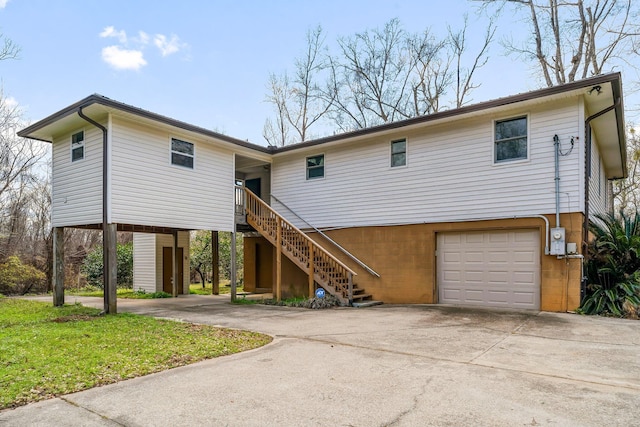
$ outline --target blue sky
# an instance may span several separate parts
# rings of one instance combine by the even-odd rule
[[[448,24],[455,28],[462,27],[464,12],[470,13],[471,31],[482,34],[484,21],[479,22],[475,4],[466,0],[430,1],[343,1],[325,0],[321,2],[268,1],[140,1],[0,0],[0,30],[22,48],[20,59],[0,62],[0,75],[5,95],[14,99],[24,108],[29,121],[36,121],[93,93],[97,93],[125,103],[259,144],[266,144],[261,136],[265,119],[271,114],[271,106],[264,102],[269,73],[291,69],[295,58],[304,50],[306,30],[319,24],[325,29],[330,44],[339,37],[381,26],[392,18],[398,18],[408,31],[417,32],[429,27],[433,32],[444,36]],[[478,73],[475,80],[483,85],[471,95],[474,102],[522,92],[540,87],[525,63],[502,55],[502,48],[496,41],[491,49],[489,65]],[[499,38],[525,25],[508,25],[506,18],[501,25]]]

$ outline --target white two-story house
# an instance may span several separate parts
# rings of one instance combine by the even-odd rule
[[[274,292],[277,297],[309,294],[321,286],[347,303],[375,300],[391,303],[437,303],[559,311],[572,310],[580,306],[583,253],[588,236],[587,225],[595,214],[612,210],[607,181],[627,175],[621,76],[615,73],[406,120],[278,148],[255,145],[94,94],[22,130],[19,135],[53,143],[52,225],[56,230],[57,263],[61,262],[60,238],[65,227],[103,228],[107,248],[112,248],[116,230],[135,232],[135,285],[151,290],[171,290],[175,295],[188,292],[188,230],[245,232],[245,291]],[[115,307],[115,295],[104,299]],[[57,268],[58,290],[63,281]],[[105,264],[113,270],[113,259]]]

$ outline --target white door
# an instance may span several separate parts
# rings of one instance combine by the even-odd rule
[[[500,230],[494,231],[437,233],[437,281],[439,302],[444,304],[477,305],[491,307],[534,309],[540,309],[540,238],[538,230]]]

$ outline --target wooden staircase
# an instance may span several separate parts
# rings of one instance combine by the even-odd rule
[[[280,215],[267,204],[248,189],[244,188],[245,195],[244,201],[246,216],[246,222],[270,242],[295,264],[309,275],[310,296],[315,288],[314,282],[341,301],[342,304],[351,306],[354,302],[358,303],[371,300],[371,295],[366,293],[353,282],[353,277],[357,275],[354,271]],[[277,274],[281,274],[279,268]]]

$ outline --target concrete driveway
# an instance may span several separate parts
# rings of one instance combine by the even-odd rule
[[[0,426],[54,425],[59,426],[219,426],[390,426],[640,426],[640,323],[636,321],[547,313],[469,309],[440,306],[380,306],[363,309],[306,310],[264,306],[230,306],[228,297],[192,296],[166,300],[118,300],[119,310],[221,326],[254,330],[274,335],[273,343],[260,349],[203,362],[6,411],[0,412]],[[100,299],[67,297],[67,302],[79,301],[100,307]]]

